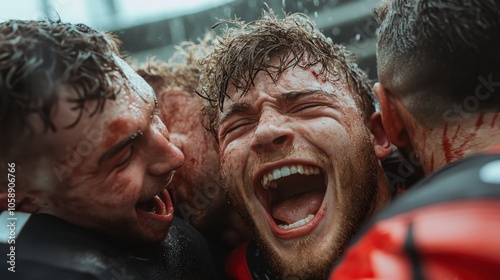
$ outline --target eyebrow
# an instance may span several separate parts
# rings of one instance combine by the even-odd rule
[[[283,93],[281,97],[281,98],[285,103],[288,102],[294,101],[301,98],[313,95],[327,95],[324,91],[315,89],[310,89],[306,90],[296,91],[291,91]]]
[[[299,99],[305,97],[313,95],[329,95],[322,90],[312,89],[307,90],[295,91],[290,91],[282,93],[282,95],[278,98],[285,103],[294,101]],[[254,105],[247,103],[233,103],[229,108],[225,114],[223,114],[219,122],[222,123],[226,120],[232,116],[240,113],[244,113],[252,110]]]
[[[219,123],[223,123],[226,120],[232,116],[240,113],[244,113],[252,110],[253,108],[253,106],[251,104],[247,103],[233,103],[229,108],[227,111],[227,113],[223,114],[219,122]]]

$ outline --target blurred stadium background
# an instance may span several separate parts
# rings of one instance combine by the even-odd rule
[[[372,9],[380,0],[266,0],[139,0],[25,0],[9,1],[3,0],[0,5],[0,21],[12,19],[36,19],[60,17],[63,22],[84,23],[94,28],[115,33],[123,42],[123,50],[136,61],[143,61],[153,55],[161,59],[168,59],[174,50],[174,46],[185,40],[196,41],[220,19],[238,18],[247,22],[258,18],[266,5],[279,14],[295,12],[301,12],[309,15],[326,36],[331,37],[334,42],[344,44],[357,55],[361,68],[366,71],[371,79],[376,79],[375,52],[375,38],[378,25],[372,15]]]

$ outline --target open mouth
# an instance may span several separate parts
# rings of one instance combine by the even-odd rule
[[[302,236],[308,234],[318,225],[324,214],[324,203],[327,186],[326,177],[324,173],[319,167],[305,164],[292,164],[269,170],[262,174],[256,188],[256,196],[267,212],[271,228],[275,234],[283,238],[293,238]]]
[[[142,199],[136,204],[136,209],[144,212],[160,216],[173,216],[173,206],[170,195],[167,190],[170,185],[174,177],[175,171],[171,171],[166,178],[166,187],[162,190],[153,196]]]
[[[166,189],[165,189],[160,192],[148,200],[142,201],[136,204],[136,208],[143,211],[158,215],[167,215],[168,213],[168,208],[171,203],[169,195]]]

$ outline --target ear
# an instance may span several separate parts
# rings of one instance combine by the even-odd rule
[[[392,147],[390,142],[385,131],[384,127],[382,123],[381,113],[377,112],[372,115],[370,119],[370,123],[371,139],[373,144],[376,157],[380,159],[387,157],[392,151]]]
[[[376,83],[373,88],[374,91],[378,98],[380,105],[382,120],[383,125],[385,129],[390,142],[401,149],[410,145],[408,134],[404,122],[396,108],[395,100],[391,97],[391,93],[380,83]]]
[[[33,200],[27,193],[22,191],[18,191],[10,193],[6,191],[2,191],[0,194],[0,212],[5,211],[12,208],[13,205],[15,205],[15,210],[17,211],[29,213],[34,213],[38,211],[39,207],[33,203]]]

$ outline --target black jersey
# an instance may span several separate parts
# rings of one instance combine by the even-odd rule
[[[178,219],[174,219],[166,239],[159,244],[149,247],[134,247],[87,229],[79,227],[53,216],[45,214],[33,214],[15,240],[15,272],[9,271],[9,253],[11,244],[0,242],[2,270],[0,274],[0,279],[96,279],[117,280],[164,279],[215,279],[214,271],[206,243],[199,233],[186,223]]]

